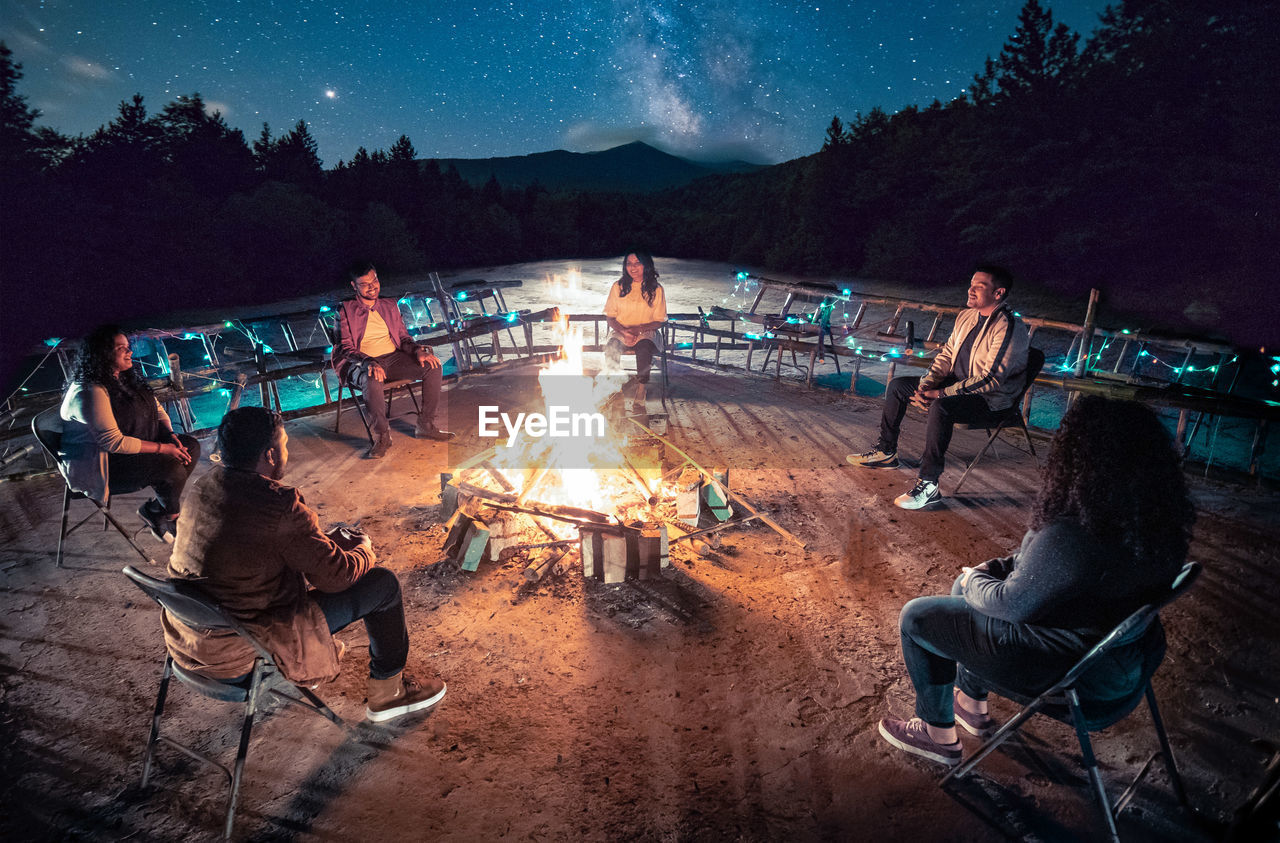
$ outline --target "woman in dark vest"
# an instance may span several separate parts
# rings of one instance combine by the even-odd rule
[[[127,493],[151,486],[156,495],[138,508],[139,515],[157,539],[172,542],[181,494],[200,454],[200,443],[192,436],[175,434],[168,416],[145,380],[134,369],[129,339],[118,326],[108,325],[97,328],[82,342],[60,411],[64,426],[59,455],[67,466],[68,481],[73,489],[105,504],[111,493]]]

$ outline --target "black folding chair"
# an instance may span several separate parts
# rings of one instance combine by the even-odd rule
[[[66,537],[99,513],[104,517],[104,531],[108,525],[114,527],[143,559],[150,564],[157,564],[136,542],[131,534],[110,512],[109,477],[104,478],[107,482],[108,495],[106,500],[100,502],[87,495],[71,488],[67,467],[59,457],[62,431],[59,407],[55,406],[41,411],[32,420],[32,432],[47,457],[58,469],[64,481],[64,489],[58,545],[56,555],[56,567],[62,567],[63,550]],[[79,499],[88,500],[96,509],[68,529],[70,502]]]
[[[958,429],[977,429],[989,431],[988,439],[981,449],[968,464],[951,494],[957,494],[969,473],[993,444],[1004,429],[1017,427],[1022,432],[1030,454],[1039,461],[1023,414],[1021,405],[1024,397],[1042,370],[1045,360],[1044,351],[1031,346],[1028,350],[1028,357],[1024,383],[1010,407],[1000,413],[986,423],[958,423],[954,426]]]
[[[349,392],[363,423],[371,445],[375,444],[374,438],[368,417],[363,394],[351,381],[349,375],[340,374],[337,367],[333,367],[338,383],[338,392],[334,431],[339,432],[345,390]],[[414,406],[413,415],[421,414],[420,404],[413,388],[417,380],[392,380],[383,383],[386,405],[386,415],[389,421],[394,418],[391,413],[392,401],[395,395],[402,390],[407,392]],[[319,319],[331,347],[337,347],[338,337],[337,317],[335,314],[333,324],[323,317]]]
[[[309,689],[285,679],[272,657],[259,640],[199,587],[196,581],[153,578],[127,565],[122,572],[174,618],[197,631],[230,630],[246,641],[257,651],[251,672],[238,680],[212,679],[182,668],[166,653],[143,766],[142,787],[148,785],[156,744],[164,742],[194,759],[218,768],[227,776],[230,790],[224,832],[226,839],[231,837],[241,780],[255,718],[267,694],[320,715],[348,731],[353,730]],[[170,679],[174,676],[201,695],[217,700],[244,704],[242,725],[238,751],[232,768],[197,750],[159,732]]]
[[[1034,698],[1028,697],[1013,690],[991,686],[991,690],[1024,706],[1020,712],[1006,723],[972,755],[943,778],[940,785],[945,787],[955,778],[964,776],[1038,712],[1074,727],[1093,791],[1099,802],[1111,841],[1119,841],[1115,819],[1127,805],[1157,757],[1161,757],[1178,800],[1186,808],[1189,804],[1156,701],[1151,680],[1164,655],[1163,631],[1158,622],[1158,613],[1165,606],[1189,590],[1201,571],[1199,563],[1188,562],[1183,567],[1162,599],[1140,608],[1119,624],[1072,667],[1061,680]],[[1122,720],[1135,709],[1145,696],[1161,749],[1152,754],[1112,807],[1100,774],[1089,736]],[[1141,641],[1147,654],[1140,679],[1131,693],[1121,699],[1099,702],[1081,694],[1079,687],[1083,678],[1116,649]]]

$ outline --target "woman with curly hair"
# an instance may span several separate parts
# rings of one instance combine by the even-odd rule
[[[654,265],[653,257],[646,252],[637,250],[628,253],[624,259],[622,276],[611,287],[604,310],[611,333],[605,345],[606,371],[617,371],[621,370],[620,359],[624,347],[635,351],[637,372],[635,380],[638,385],[634,399],[637,404],[642,404],[653,358],[662,339],[661,330],[667,319],[665,292],[658,280],[659,274]]]
[[[1185,561],[1195,516],[1173,440],[1151,409],[1135,403],[1089,396],[1078,399],[1066,414],[1053,441],[1030,528],[1016,554],[963,569],[949,596],[921,597],[907,603],[899,617],[903,657],[916,694],[915,717],[908,720],[885,718],[878,726],[883,738],[898,749],[951,766],[962,760],[956,726],[984,738],[997,728],[988,711],[984,681],[1031,697],[1052,685],[1115,625],[1143,605],[1165,594]],[[1136,688],[1145,658],[1162,655],[1164,639],[1157,623],[1145,638],[1118,650],[1108,666],[1087,673],[1080,688],[1088,698],[1100,701],[1124,699]]]
[[[200,454],[200,445],[193,436],[174,434],[170,420],[145,380],[134,371],[130,341],[118,326],[106,325],[96,329],[82,342],[60,411],[64,427],[59,456],[67,466],[68,481],[73,489],[105,504],[111,492],[128,493],[150,486],[157,495],[142,505],[137,512],[157,539],[172,542],[182,492]]]

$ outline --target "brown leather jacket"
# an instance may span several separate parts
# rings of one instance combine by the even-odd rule
[[[169,568],[172,577],[200,578],[203,587],[263,641],[287,678],[306,685],[334,679],[339,673],[336,647],[320,607],[308,595],[308,585],[324,592],[339,592],[349,587],[375,564],[372,552],[364,548],[345,551],[322,531],[317,518],[298,490],[252,471],[215,467],[195,483],[185,498]],[[255,654],[250,645],[233,634],[199,632],[164,614],[163,625],[169,650],[178,665],[213,678],[231,678],[250,672]]]

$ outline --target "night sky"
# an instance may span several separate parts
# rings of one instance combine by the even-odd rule
[[[964,92],[987,55],[995,56],[1015,29],[1022,0],[786,2],[766,0],[613,2],[590,0],[337,2],[153,0],[0,0],[0,34],[24,69],[18,92],[43,113],[38,123],[77,136],[112,120],[121,101],[141,92],[152,114],[178,95],[198,92],[251,142],[266,121],[277,136],[306,119],[326,167],[351,157],[358,147],[387,149],[401,133],[410,136],[420,157],[484,158],[562,149],[591,152],[639,139],[690,158],[741,158],[765,164],[817,152],[832,114],[850,121],[857,112],[947,101]],[[1055,18],[1088,37],[1106,0],[1045,1]]]

